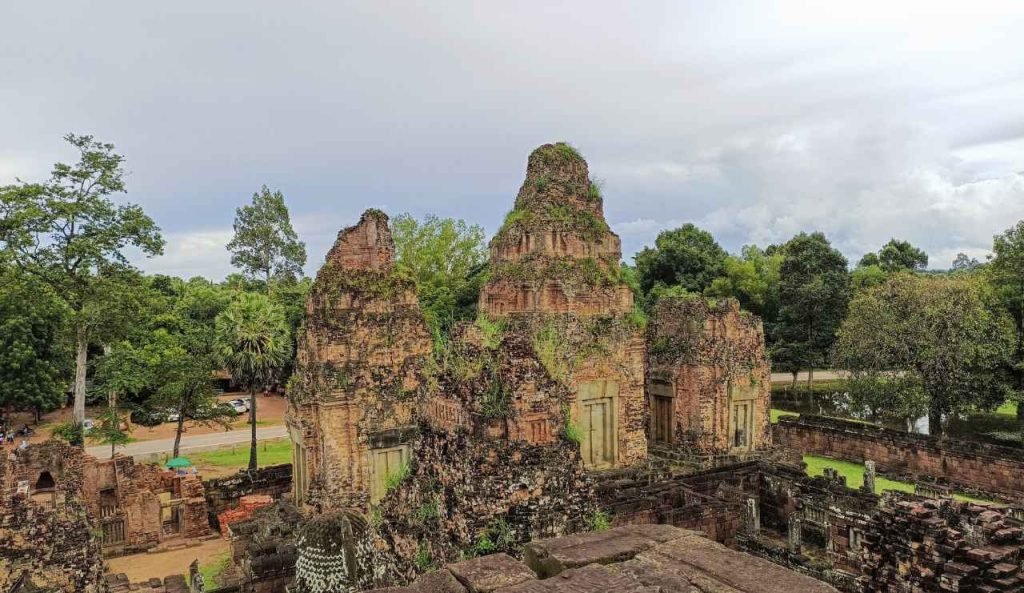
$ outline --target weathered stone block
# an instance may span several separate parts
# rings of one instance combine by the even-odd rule
[[[491,593],[497,589],[514,585],[522,582],[536,579],[536,574],[524,564],[503,553],[497,553],[449,565],[446,569],[471,593]]]

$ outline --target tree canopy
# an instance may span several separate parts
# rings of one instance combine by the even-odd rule
[[[679,285],[688,292],[701,293],[710,286],[715,279],[722,276],[727,254],[708,232],[688,223],[677,229],[664,231],[657,236],[654,248],[644,248],[635,256],[635,260],[641,288],[645,293],[649,293],[658,283],[669,287]]]
[[[215,353],[218,359],[234,380],[245,387],[250,393],[250,412],[251,442],[249,470],[257,470],[256,407],[256,391],[267,387],[279,378],[279,373],[291,356],[291,342],[283,308],[264,295],[255,293],[242,293],[216,318]]]
[[[846,258],[834,248],[823,233],[800,233],[784,245],[779,275],[779,317],[774,329],[775,339],[772,348],[773,366],[794,373],[804,368],[810,371],[809,381],[813,380],[813,369],[825,366],[837,330],[845,315],[849,298],[849,277]]]
[[[291,224],[289,210],[285,204],[283,194],[279,191],[271,191],[265,184],[259,192],[253,194],[252,203],[238,208],[234,223],[234,235],[226,248],[232,253],[231,262],[251,278],[264,281],[269,292],[273,280],[293,280],[302,276],[302,270],[307,258],[305,244],[299,240]]]
[[[1004,401],[1007,391],[1003,371],[1013,343],[1012,328],[1008,319],[990,306],[991,295],[980,280],[966,277],[929,277],[902,273],[895,275],[882,284],[860,292],[851,302],[849,314],[839,331],[833,359],[836,365],[866,379],[898,382],[902,390],[912,395],[918,390],[927,398],[931,434],[942,434],[942,417],[974,408],[991,408]]]
[[[860,261],[858,267],[879,266],[885,273],[892,273],[900,271],[918,271],[923,270],[927,267],[929,259],[926,253],[908,242],[892,238],[876,253],[868,253]]]
[[[421,307],[428,322],[434,330],[447,329],[453,321],[475,319],[477,299],[484,278],[483,270],[487,257],[483,228],[477,225],[467,225],[464,221],[428,215],[420,222],[407,213],[396,216],[391,222],[395,248],[395,267],[397,271],[415,279]]]
[[[49,180],[41,183],[24,183],[0,188],[0,243],[10,260],[21,269],[50,286],[55,294],[67,304],[75,330],[76,360],[74,421],[80,425],[84,420],[86,365],[91,326],[85,311],[91,306],[100,307],[109,293],[103,291],[103,281],[131,269],[124,251],[127,246],[135,247],[148,256],[161,253],[164,243],[157,226],[136,204],[115,205],[108,196],[124,192],[122,156],[114,152],[114,145],[95,141],[93,137],[70,134],[64,138],[79,152],[79,161],[72,165],[55,163]]]

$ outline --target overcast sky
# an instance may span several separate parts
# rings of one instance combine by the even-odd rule
[[[60,138],[67,132],[88,133],[115,145],[127,157],[128,200],[141,204],[163,229],[168,245],[164,256],[139,263],[145,271],[221,278],[231,271],[227,251],[234,211],[264,183],[284,193],[315,273],[336,233],[367,208],[464,218],[494,232],[515,198],[530,150],[546,141],[569,140],[588,158],[592,176],[604,180],[607,219],[623,240],[626,260],[663,230],[691,221],[712,232],[727,250],[785,240],[799,231],[823,230],[852,261],[895,236],[921,246],[931,255],[931,267],[947,267],[959,250],[979,257],[990,251],[992,236],[1024,217],[1024,2],[905,2],[573,1],[277,2],[246,0],[152,2],[6,1],[0,7],[0,183],[44,179],[54,161],[75,158]]]

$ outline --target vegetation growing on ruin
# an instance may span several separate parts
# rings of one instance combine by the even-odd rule
[[[498,517],[490,522],[487,526],[477,537],[473,545],[468,551],[466,555],[471,556],[482,556],[501,551],[508,552],[515,552],[517,547],[515,533],[503,517]]]
[[[550,281],[558,283],[568,295],[593,287],[612,287],[618,285],[620,281],[619,267],[615,264],[603,263],[594,258],[528,256],[516,261],[503,262],[493,265],[490,272],[492,280],[502,281],[538,283]]]
[[[596,510],[590,517],[588,522],[590,530],[597,532],[608,530],[611,526],[611,519],[607,512],[600,510]]]
[[[396,470],[392,472],[386,477],[385,486],[385,490],[389,493],[394,490],[410,475],[411,470],[409,462],[405,462],[399,466]]]
[[[432,555],[430,551],[429,543],[425,540],[420,540],[414,562],[418,570],[425,572],[433,566],[433,562]]]
[[[507,323],[503,320],[492,320],[484,315],[479,315],[474,323],[481,331],[483,335],[483,344],[485,348],[492,350],[496,350],[500,345],[503,338]]]
[[[605,221],[598,215],[588,209],[574,207],[570,204],[549,202],[545,201],[528,207],[518,206],[507,214],[503,224],[496,235],[496,239],[508,236],[516,236],[530,231],[551,230],[561,230],[575,232],[585,240],[600,240],[610,229]]]
[[[567,381],[571,369],[566,354],[563,337],[555,325],[548,323],[534,334],[532,342],[534,351],[539,361],[552,379],[561,382]]]

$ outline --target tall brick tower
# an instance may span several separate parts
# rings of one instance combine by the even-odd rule
[[[414,402],[421,386],[420,370],[431,349],[431,341],[419,308],[414,283],[395,274],[392,269],[394,247],[386,213],[369,209],[355,226],[341,230],[307,297],[304,327],[298,341],[296,371],[290,389],[286,420],[293,445],[294,492],[296,503],[310,502],[309,494],[319,506],[366,508],[367,503],[382,496],[387,482],[402,472],[408,463],[415,434]]]
[[[550,377],[567,388],[568,397],[559,402],[549,393],[533,394],[528,404],[520,393],[517,406],[528,413],[517,415],[518,421],[535,425],[520,427],[520,434],[543,435],[544,415],[549,426],[557,423],[566,437],[579,443],[585,466],[598,469],[634,463],[647,457],[644,429],[644,334],[633,313],[633,293],[620,274],[621,243],[604,219],[600,188],[589,179],[587,163],[570,144],[544,144],[529,155],[526,178],[504,223],[490,244],[489,280],[481,291],[479,306],[482,315],[507,324],[511,333],[526,337]]]

